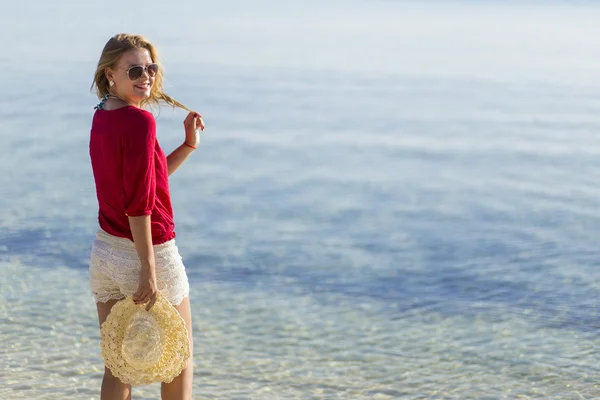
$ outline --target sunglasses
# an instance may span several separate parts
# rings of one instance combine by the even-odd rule
[[[148,74],[149,77],[155,77],[158,72],[159,67],[157,63],[153,63],[146,66],[137,65],[133,66],[126,70],[127,71],[127,75],[130,80],[135,81],[141,77],[144,71]],[[123,68],[118,68],[124,70]]]

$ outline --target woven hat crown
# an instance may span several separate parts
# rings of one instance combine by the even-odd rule
[[[153,315],[149,313],[137,312],[131,318],[126,328],[122,344],[122,353],[125,360],[136,369],[141,369],[148,368],[158,363],[162,354],[164,338],[162,330]]]

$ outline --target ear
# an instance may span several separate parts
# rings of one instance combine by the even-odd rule
[[[114,71],[110,68],[106,68],[105,71],[105,75],[107,79],[107,80],[111,81],[114,80]]]

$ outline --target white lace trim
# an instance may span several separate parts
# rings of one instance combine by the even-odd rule
[[[134,244],[129,239],[118,238],[101,231],[94,242],[91,251],[89,272],[90,276],[90,286],[96,302],[105,302],[112,299],[121,299],[136,292],[139,281],[139,273],[141,266]],[[156,275],[158,289],[171,304],[180,304],[183,299],[189,295],[189,284],[182,259],[173,239],[171,241],[154,247]]]

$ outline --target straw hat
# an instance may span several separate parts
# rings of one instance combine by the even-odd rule
[[[146,304],[136,305],[130,296],[116,303],[112,308],[106,320],[101,327],[101,343],[102,353],[106,366],[111,370],[112,374],[124,383],[135,385],[146,384],[160,381],[168,383],[178,376],[185,367],[190,354],[190,345],[184,320],[170,303],[158,292],[156,301],[150,311],[145,310]]]

